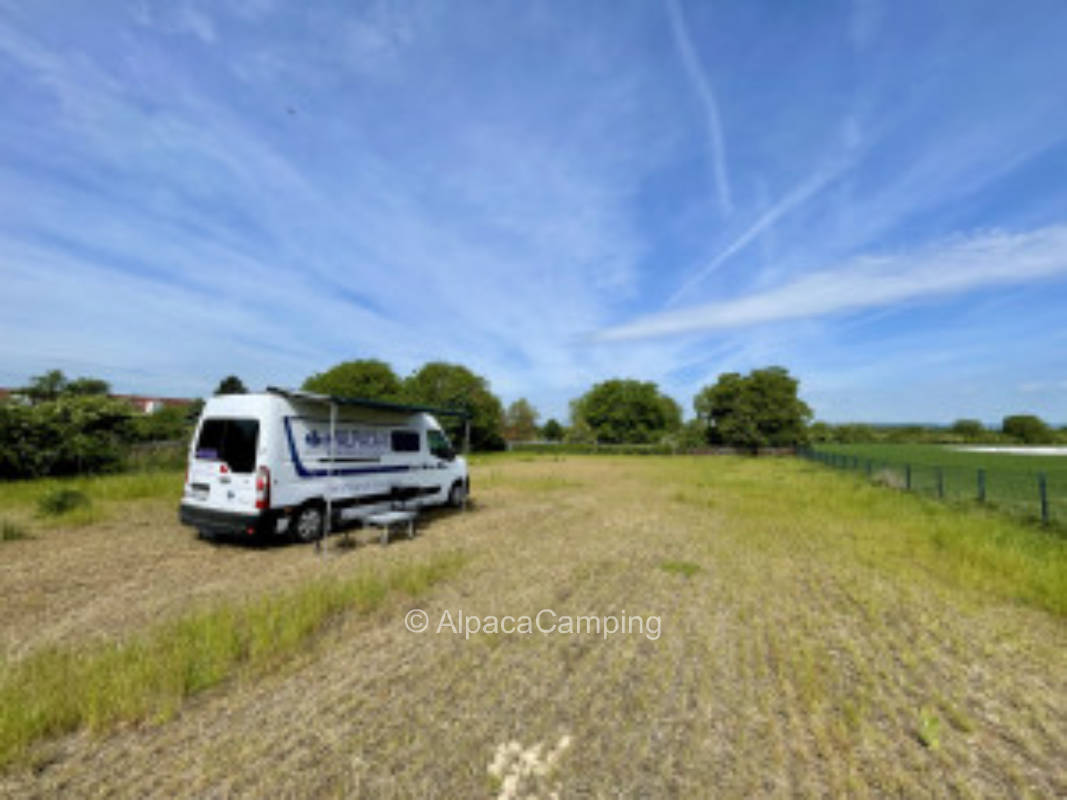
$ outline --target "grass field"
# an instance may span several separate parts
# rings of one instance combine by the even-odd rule
[[[847,454],[881,461],[961,468],[971,470],[982,468],[1031,474],[1038,472],[1050,474],[1067,473],[1067,456],[1031,455],[966,451],[952,445],[914,444],[835,444],[816,446],[818,450]]]
[[[976,500],[979,492],[978,470],[984,470],[985,501],[990,504],[1023,516],[1037,518],[1041,513],[1038,474],[1044,474],[1049,518],[1060,524],[1067,524],[1067,456],[1028,455],[962,451],[950,446],[934,445],[858,444],[849,445],[835,444],[814,447],[819,452],[836,454],[857,459],[857,463],[848,463],[849,468],[866,472],[868,459],[872,462],[871,474],[895,486],[903,486],[906,480],[905,465],[911,465],[911,485],[913,490],[933,495],[938,494],[938,471],[941,476],[941,489],[946,499],[964,501]]]
[[[494,456],[474,460],[472,510],[431,514],[415,540],[334,550],[324,559],[307,546],[254,547],[200,542],[174,522],[179,473],[149,486],[119,475],[82,487],[99,519],[39,517],[41,490],[30,484],[0,487],[2,511],[28,535],[0,543],[1,725],[58,695],[75,721],[35,730],[0,775],[0,796],[329,796],[343,797],[710,796],[1065,796],[1067,780],[1067,541],[1006,517],[885,489],[794,459]],[[443,619],[535,616],[544,609],[561,618],[658,618],[657,633],[457,633],[433,631]],[[432,630],[418,635],[404,628],[405,614],[424,609]],[[60,671],[51,684],[43,664]]]

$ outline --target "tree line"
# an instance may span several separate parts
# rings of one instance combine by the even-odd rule
[[[948,426],[894,425],[876,425],[860,423],[833,424],[817,421],[810,426],[808,436],[811,444],[892,443],[965,444],[1019,444],[1024,445],[1067,444],[1067,427],[1055,428],[1036,415],[1026,414],[1016,414],[1003,417],[1000,427],[987,427],[981,421],[973,419],[960,419]]]
[[[710,445],[724,445],[755,450],[762,447],[787,447],[806,441],[805,433],[812,411],[797,396],[799,382],[780,366],[754,370],[748,374],[726,373],[694,397],[695,418],[684,423],[682,409],[674,399],[660,391],[655,382],[615,378],[598,383],[570,403],[570,424],[566,426],[552,417],[539,426],[539,413],[527,399],[519,398],[505,409],[485,378],[460,365],[432,362],[401,380],[385,362],[367,359],[344,362],[307,379],[302,388],[320,393],[461,408],[471,415],[471,442],[474,449],[488,450],[504,448],[505,443],[540,439],[581,444],[668,444],[677,448],[695,448]],[[462,421],[441,420],[455,437],[460,433]]]
[[[462,410],[469,414],[471,447],[476,450],[501,450],[510,442],[548,441],[588,445],[661,446],[675,451],[722,445],[751,451],[812,443],[885,442],[1016,442],[1030,444],[1067,442],[1067,429],[1055,430],[1034,415],[1007,416],[999,430],[990,430],[975,420],[959,420],[949,428],[812,423],[812,410],[798,397],[799,382],[781,366],[720,374],[716,382],[702,388],[692,399],[693,417],[684,422],[682,408],[653,382],[618,378],[601,381],[570,403],[569,423],[550,418],[541,425],[538,410],[524,397],[505,407],[484,378],[463,365],[437,361],[428,363],[401,379],[388,363],[374,358],[345,361],[303,380],[302,389],[318,393]],[[187,440],[202,406],[200,399],[186,407],[166,406],[150,414],[137,414],[127,401],[111,397],[108,382],[92,377],[67,378],[60,370],[53,370],[36,377],[0,406],[0,479],[121,469],[133,445],[150,442]],[[248,390],[237,375],[228,375],[219,382],[214,394],[242,393]],[[464,420],[445,416],[440,420],[454,441],[462,441]]]

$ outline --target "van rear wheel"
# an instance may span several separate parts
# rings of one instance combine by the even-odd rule
[[[294,518],[292,529],[297,540],[307,543],[316,541],[322,537],[324,519],[324,515],[320,506],[310,505],[299,510]]]

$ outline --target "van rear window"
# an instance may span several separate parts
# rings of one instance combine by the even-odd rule
[[[211,460],[225,462],[233,473],[252,473],[255,468],[259,423],[256,419],[233,419],[215,418],[203,420],[195,450],[195,457],[200,460]]]

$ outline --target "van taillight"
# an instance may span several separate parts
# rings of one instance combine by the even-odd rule
[[[267,466],[261,466],[257,469],[255,483],[255,507],[258,509],[265,509],[269,508],[270,502],[270,472]]]

